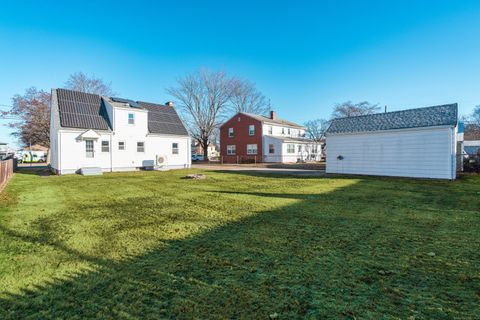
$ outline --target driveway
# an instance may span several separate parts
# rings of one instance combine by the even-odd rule
[[[230,165],[208,164],[192,164],[192,168],[207,170],[220,171],[230,171],[247,172],[263,174],[280,174],[284,175],[305,176],[310,177],[321,176],[325,176],[325,170],[315,170],[297,169],[273,168],[257,167],[237,165]]]

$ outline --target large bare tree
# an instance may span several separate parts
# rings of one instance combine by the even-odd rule
[[[348,101],[343,103],[337,104],[335,105],[334,110],[332,114],[332,118],[350,117],[355,116],[371,114],[378,112],[379,108],[378,104],[372,104],[367,101],[356,103],[350,102],[352,101]]]
[[[94,75],[90,76],[82,72],[77,72],[70,75],[69,79],[64,84],[65,88],[68,89],[87,93],[91,93],[100,95],[105,96],[113,96],[117,94],[111,87],[111,82],[106,82],[102,79],[95,76]]]
[[[327,130],[330,122],[324,119],[316,119],[314,120],[310,120],[304,123],[305,130],[307,138],[308,138],[316,142],[319,142],[324,138],[326,130]]]
[[[477,105],[474,109],[473,113],[472,114],[472,122],[476,124],[478,126],[480,126],[480,105]]]
[[[23,95],[17,94],[12,98],[12,105],[11,109],[3,114],[8,117],[13,117],[15,120],[8,125],[16,130],[12,134],[19,139],[21,143],[25,145],[34,144],[38,144],[49,148],[50,118],[50,93],[32,87],[27,89]]]
[[[231,108],[235,113],[240,112],[254,113],[255,114],[265,115],[271,110],[270,101],[256,88],[255,84],[247,80],[237,78],[232,81],[232,87]]]
[[[211,141],[213,133],[220,125],[229,102],[232,97],[232,80],[226,76],[224,72],[213,72],[206,70],[200,70],[177,80],[177,86],[167,89],[167,93],[171,95],[183,111],[183,117],[193,138],[196,139],[203,149],[205,160],[208,156],[208,147]]]

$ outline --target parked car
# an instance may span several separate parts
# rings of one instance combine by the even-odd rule
[[[192,161],[202,161],[204,160],[204,156],[199,154],[192,154]]]

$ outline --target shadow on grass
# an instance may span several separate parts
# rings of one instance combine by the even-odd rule
[[[476,314],[479,285],[473,269],[458,271],[458,265],[423,254],[425,246],[439,254],[455,254],[435,239],[436,230],[419,218],[415,229],[410,229],[409,222],[393,221],[381,212],[382,206],[394,198],[383,197],[375,208],[380,213],[351,211],[355,204],[347,202],[351,194],[362,197],[378,190],[369,188],[368,182],[361,182],[324,194],[295,194],[267,192],[244,192],[243,195],[252,197],[252,201],[261,201],[262,197],[289,198],[298,200],[293,204],[214,228],[181,240],[164,241],[148,252],[117,262],[83,255],[56,240],[50,241],[41,237],[25,236],[4,228],[0,230],[10,238],[50,245],[95,265],[96,271],[81,271],[70,275],[68,279],[55,279],[33,290],[25,290],[20,294],[7,294],[6,298],[0,299],[0,318],[126,318],[150,319],[165,318],[259,318],[278,317],[287,319],[298,318],[379,318],[385,315],[401,317],[414,316],[425,318],[469,317]],[[223,191],[211,191],[225,197],[234,196],[243,193]],[[462,261],[474,258],[466,253],[467,257],[456,257]],[[108,205],[102,210],[113,210]]]

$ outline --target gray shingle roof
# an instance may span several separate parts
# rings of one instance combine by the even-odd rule
[[[102,99],[99,95],[86,93],[63,89],[57,89],[58,105],[58,109],[60,121],[60,125],[63,127],[88,129],[107,130],[111,130],[111,125],[104,105]]]
[[[159,134],[185,135],[185,136],[189,135],[186,129],[176,111],[174,107],[138,101],[139,105],[144,109],[148,110],[148,128],[150,133]]]
[[[327,134],[346,133],[364,132],[388,130],[399,129],[427,127],[448,125],[455,126],[457,122],[458,104],[452,104],[405,110],[352,117],[340,118],[332,120],[331,124],[327,131]]]
[[[260,121],[264,122],[271,123],[288,126],[294,127],[303,128],[303,126],[283,119],[275,118],[277,119],[272,119],[266,116],[249,113],[243,112],[241,112],[241,113]]]

